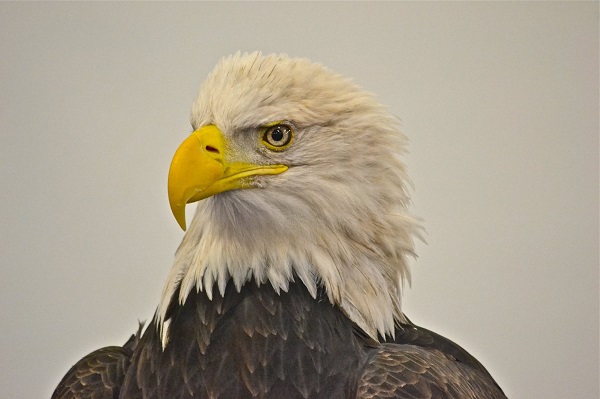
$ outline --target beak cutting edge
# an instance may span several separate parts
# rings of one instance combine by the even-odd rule
[[[188,138],[184,140],[174,154],[170,167],[168,178],[168,194],[171,210],[181,229],[186,230],[185,211],[186,204],[201,200],[225,191],[253,187],[249,178],[258,175],[273,175],[282,173],[289,168],[285,165],[260,165],[242,162],[228,162],[226,140],[221,131],[214,125],[207,125],[193,132]]]

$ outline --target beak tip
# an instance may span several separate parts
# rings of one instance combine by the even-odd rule
[[[186,224],[185,205],[181,206],[176,206],[178,205],[171,204],[171,209],[172,213],[178,224],[184,232],[185,230],[186,232]]]

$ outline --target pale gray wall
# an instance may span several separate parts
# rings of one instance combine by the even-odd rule
[[[172,153],[189,131],[187,116],[199,84],[221,56],[238,51],[282,52],[319,61],[373,91],[402,121],[411,144],[407,161],[414,184],[414,213],[424,218],[429,245],[418,245],[419,259],[413,263],[413,286],[405,296],[406,311],[413,320],[450,337],[479,357],[512,398],[598,398],[598,3],[532,3],[119,3],[0,3],[1,56],[0,229],[1,278],[0,283],[0,398],[45,398],[74,361],[97,347],[124,342],[140,319],[150,319],[182,233],[170,214],[166,197],[166,175]]]

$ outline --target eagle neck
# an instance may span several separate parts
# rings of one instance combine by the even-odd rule
[[[220,194],[200,202],[193,220],[176,254],[174,264],[164,289],[157,313],[164,340],[167,336],[165,330],[166,312],[172,297],[177,290],[179,303],[183,304],[191,291],[202,292],[211,300],[216,293],[223,295],[230,282],[239,291],[251,281],[270,285],[276,293],[287,292],[291,283],[301,282],[314,300],[322,287],[330,304],[338,306],[349,319],[374,339],[387,336],[393,336],[397,323],[405,321],[400,302],[402,285],[409,274],[405,256],[413,250],[409,230],[410,219],[403,217],[372,221],[372,225],[382,227],[373,233],[353,230],[337,221],[322,221],[316,214],[304,220],[292,213],[280,218],[274,217],[273,208],[263,209],[259,205],[277,203],[276,198],[260,198],[267,192],[260,190],[244,190]],[[344,214],[344,220],[352,218]],[[402,235],[398,231],[408,232]]]

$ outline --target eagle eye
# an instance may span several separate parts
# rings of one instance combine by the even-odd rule
[[[293,139],[293,131],[291,127],[287,125],[283,124],[276,124],[265,129],[262,139],[262,142],[270,149],[276,151],[281,151],[285,149],[290,146]]]

